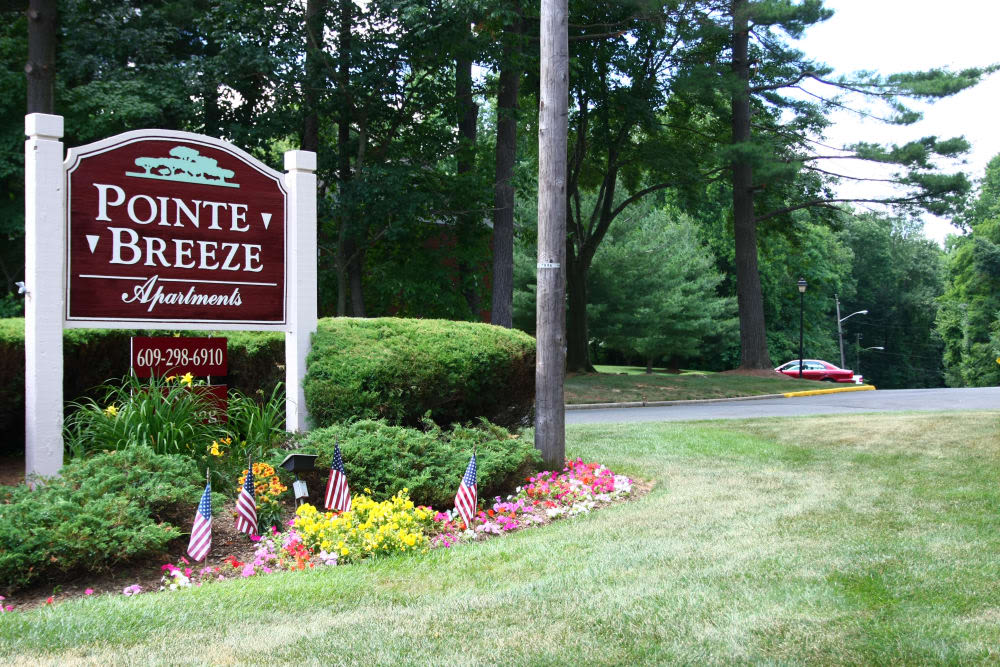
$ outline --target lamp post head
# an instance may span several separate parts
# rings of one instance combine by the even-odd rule
[[[800,277],[800,278],[797,282],[798,290],[800,293],[804,293],[807,287],[807,283],[804,278]]]

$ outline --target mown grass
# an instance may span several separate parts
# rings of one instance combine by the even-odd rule
[[[1000,660],[1000,490],[1000,413],[903,414],[684,424],[604,425],[568,428],[569,452],[657,482],[653,491],[639,500],[479,544],[346,567],[226,583],[176,593],[80,600],[32,612],[0,616],[0,653],[13,663],[178,663],[524,664],[781,663],[968,663]]]
[[[564,387],[566,403],[573,404],[684,400],[738,397],[781,393],[814,389],[828,389],[836,385],[782,376],[775,372],[774,377],[764,377],[714,373],[700,373],[689,371],[678,375],[659,372],[645,374],[644,370],[633,367],[598,367],[599,373],[567,376]]]

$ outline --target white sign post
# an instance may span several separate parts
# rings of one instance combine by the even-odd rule
[[[63,117],[36,113],[26,116],[25,132],[28,137],[25,144],[25,341],[26,471],[28,475],[50,476],[58,474],[63,462],[63,302],[65,199],[65,183],[63,167]]]
[[[287,265],[288,315],[289,327],[286,333],[285,353],[286,361],[286,429],[296,431],[306,430],[307,415],[303,384],[311,336],[317,329],[318,308],[317,301],[317,261],[316,154],[308,151],[289,151],[284,154],[285,180],[289,203],[289,219],[297,221],[288,237],[288,255],[292,260]]]
[[[62,153],[63,118],[33,113],[26,117],[26,323],[25,328],[26,474],[52,477],[62,467],[63,361],[62,331],[66,328],[150,328],[184,330],[266,330],[286,333],[286,428],[293,431],[307,428],[303,383],[311,337],[317,326],[316,155],[305,150],[285,153],[285,174],[278,173],[239,149],[221,140],[185,132],[154,130],[128,132]]]

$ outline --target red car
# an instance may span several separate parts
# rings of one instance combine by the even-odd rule
[[[811,380],[859,384],[863,381],[861,376],[856,376],[852,370],[842,369],[828,362],[820,360],[807,359],[803,361],[802,378]],[[775,371],[795,378],[799,378],[799,360],[793,360],[775,368]]]

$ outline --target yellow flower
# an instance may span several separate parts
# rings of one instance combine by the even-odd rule
[[[104,412],[107,416],[111,417],[115,417],[118,413],[118,409],[113,403],[105,408]]]
[[[186,372],[180,379],[180,381],[186,384],[190,387],[193,383],[194,376],[190,372]]]
[[[176,379],[176,376],[174,375],[170,375],[169,377],[168,375],[165,379],[166,382],[169,383]]]

